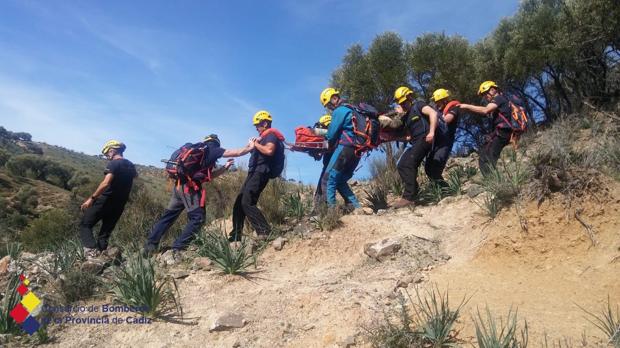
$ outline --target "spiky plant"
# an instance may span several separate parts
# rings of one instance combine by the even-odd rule
[[[480,310],[477,310],[477,316],[473,318],[476,332],[477,343],[480,348],[526,348],[528,344],[528,329],[527,322],[524,322],[524,326],[519,335],[519,330],[517,310],[510,309],[507,316],[504,321],[501,317],[499,321],[493,316],[487,305],[485,312],[485,317],[481,314]]]
[[[155,317],[159,316],[168,310],[173,309],[182,314],[182,310],[178,300],[179,295],[177,286],[173,278],[160,276],[156,271],[155,265],[151,259],[146,258],[140,253],[136,253],[128,258],[125,266],[116,268],[112,289],[116,301],[136,308],[146,316]]]
[[[250,250],[249,239],[243,236],[241,241],[236,244],[231,244],[226,236],[220,229],[215,230],[203,231],[197,238],[195,243],[198,247],[197,252],[200,256],[207,257],[213,261],[225,274],[237,274],[245,272],[250,266],[256,264],[256,255]]]

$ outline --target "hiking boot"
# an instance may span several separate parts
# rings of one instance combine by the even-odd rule
[[[236,242],[240,242],[242,239],[242,233],[238,233],[233,231],[233,232],[230,233],[228,239],[230,243]]]
[[[398,209],[406,207],[413,207],[415,204],[415,202],[401,197],[397,201],[393,203],[392,207],[396,209]]]

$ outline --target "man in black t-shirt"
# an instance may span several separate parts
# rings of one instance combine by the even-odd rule
[[[405,113],[403,117],[404,126],[409,130],[411,137],[410,145],[401,156],[398,162],[397,166],[399,174],[404,184],[404,189],[403,196],[393,204],[393,208],[401,208],[414,205],[414,201],[417,196],[419,190],[419,186],[417,180],[418,169],[424,159],[431,150],[435,139],[435,133],[437,126],[437,112],[423,101],[413,101],[413,92],[407,87],[402,87],[398,88],[395,92],[394,98],[402,110],[396,110]]]
[[[209,180],[202,172],[195,174],[191,177],[192,182],[180,182],[180,184],[174,186],[168,206],[157,222],[153,225],[144,247],[144,253],[148,255],[156,251],[161,240],[183,211],[187,211],[187,223],[181,234],[175,241],[172,248],[174,258],[178,252],[186,249],[191,241],[195,238],[196,233],[205,222],[205,216],[206,212],[204,192],[201,186]],[[208,159],[204,162],[215,164],[219,158],[240,157],[250,152],[254,147],[253,141],[249,142],[247,146],[243,148],[231,150],[224,149],[220,145],[220,141],[216,134],[212,134],[204,138],[203,144],[208,148]],[[215,179],[222,174],[232,166],[233,160],[231,159],[224,165],[211,171],[210,179]]]
[[[279,177],[284,169],[285,161],[283,135],[276,129],[271,127],[273,117],[266,111],[258,111],[253,118],[253,123],[260,136],[254,139],[254,145],[248,167],[248,175],[234,204],[233,211],[233,229],[228,239],[232,242],[241,240],[245,220],[247,216],[259,239],[266,239],[271,232],[271,227],[257,205],[260,195],[270,180]]]
[[[458,122],[462,112],[457,101],[451,101],[450,92],[445,89],[437,89],[433,94],[432,98],[436,105],[440,115],[438,119],[439,127],[440,131],[436,137],[434,146],[432,150],[429,154],[426,160],[425,167],[426,174],[435,182],[442,186],[448,186],[442,175],[454,143]]]
[[[464,110],[471,111],[478,114],[487,115],[492,118],[493,124],[495,130],[486,137],[486,142],[479,148],[479,166],[482,174],[486,176],[495,166],[501,154],[502,149],[510,142],[512,131],[511,125],[506,123],[505,118],[511,116],[511,107],[508,99],[499,93],[499,87],[492,81],[485,81],[480,85],[478,94],[481,95],[488,104],[485,106],[477,106],[466,104],[461,104],[460,108]]]
[[[122,142],[111,140],[104,145],[102,152],[109,161],[104,172],[104,178],[95,191],[81,206],[83,214],[80,226],[80,237],[87,257],[96,257],[102,251],[107,249],[110,236],[123,211],[131,190],[134,178],[138,175],[134,166],[129,160],[123,158],[123,153],[126,147]],[[102,224],[97,239],[93,237],[92,229],[99,220]]]

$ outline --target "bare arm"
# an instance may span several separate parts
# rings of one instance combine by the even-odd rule
[[[475,113],[484,115],[489,114],[496,110],[498,106],[498,105],[494,103],[490,103],[486,106],[478,106],[467,104],[460,104],[461,108]]]
[[[451,112],[448,112],[447,114],[443,116],[444,121],[448,124],[452,123],[455,119],[455,114]]]
[[[110,185],[112,181],[114,176],[112,173],[109,173],[104,176],[104,178],[97,188],[95,192],[92,195],[92,197],[98,198]]]
[[[276,144],[270,142],[264,145],[262,145],[256,141],[254,145],[257,150],[264,155],[269,156],[273,156],[275,152],[276,148]]]
[[[91,207],[95,199],[101,195],[110,185],[114,177],[112,173],[109,173],[104,176],[104,178],[95,191],[81,206],[81,210],[84,210]]]
[[[234,161],[233,159],[229,159],[223,166],[216,168],[218,169],[213,170],[211,174],[211,178],[214,179],[223,174],[233,165]]]
[[[222,157],[226,158],[243,156],[248,153],[253,149],[250,145],[245,146],[247,147],[236,149],[227,149],[222,156]]]
[[[427,105],[423,107],[421,111],[428,116],[429,116],[430,127],[428,135],[426,137],[426,141],[430,143],[434,140],[435,132],[437,125],[438,118],[437,111],[435,110],[431,107]]]

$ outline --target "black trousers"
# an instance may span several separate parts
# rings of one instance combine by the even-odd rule
[[[403,198],[412,201],[416,198],[419,190],[419,186],[417,180],[418,169],[425,157],[428,155],[432,148],[432,144],[427,143],[424,136],[414,138],[410,147],[402,154],[398,162],[397,167],[400,177],[404,184]]]
[[[480,148],[479,155],[479,166],[481,173],[485,176],[489,174],[492,169],[494,169],[501,154],[503,148],[510,143],[511,131],[510,129],[498,129],[489,136],[489,140]]]
[[[428,155],[425,162],[425,172],[430,179],[443,186],[447,185],[443,177],[443,172],[449,158],[453,143],[452,141],[438,138]]]
[[[242,234],[246,217],[258,235],[268,235],[271,231],[271,227],[257,205],[260,196],[269,181],[269,173],[252,172],[248,174],[240,192],[235,201],[233,209],[233,230],[231,234],[239,236]]]
[[[98,197],[91,207],[84,211],[80,224],[80,238],[83,246],[89,248],[96,248],[100,250],[107,249],[109,240],[112,232],[121,216],[124,210],[126,200],[117,200],[107,197]],[[92,228],[100,221],[102,221],[101,227],[97,239],[94,238]]]

